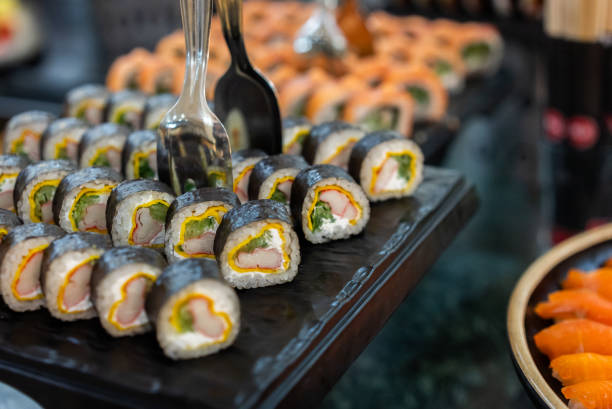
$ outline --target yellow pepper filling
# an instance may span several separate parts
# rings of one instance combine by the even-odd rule
[[[80,313],[87,310],[69,310],[65,307],[64,302],[64,298],[65,290],[71,279],[76,271],[88,263],[92,263],[98,259],[99,259],[100,255],[93,255],[84,260],[67,273],[65,277],[64,281],[58,293],[57,300],[57,305],[59,310],[63,313],[69,314],[73,314]]]
[[[407,180],[405,185],[402,189],[394,190],[389,190],[385,189],[385,191],[390,192],[396,191],[399,192],[403,192],[409,190],[412,186],[415,180],[413,176],[416,171],[417,161],[413,152],[409,150],[406,150],[398,152],[387,152],[384,160],[380,162],[380,164],[372,169],[372,177],[370,185],[370,192],[375,194],[375,188],[378,177],[381,171],[387,160],[392,159],[393,156],[403,156],[407,155],[411,158],[409,171],[411,177]]]
[[[113,167],[109,160],[107,154],[110,151],[114,151],[120,154],[122,152],[117,147],[108,145],[110,146],[105,146],[96,150],[95,154],[91,158],[88,165],[90,166]]]
[[[228,314],[222,311],[216,311],[214,307],[214,302],[211,298],[199,293],[193,293],[184,297],[174,304],[170,320],[172,324],[178,333],[182,333],[195,331],[193,324],[194,319],[191,313],[188,309],[188,303],[192,300],[197,298],[204,300],[207,304],[210,313],[218,317],[224,322],[225,328],[223,332],[219,338],[209,343],[199,345],[198,348],[205,346],[226,342],[232,328],[232,324]]]
[[[119,299],[115,301],[109,310],[107,317],[107,319],[113,326],[119,330],[125,330],[134,327],[134,325],[124,326],[119,323],[116,318],[116,314],[117,310],[122,303],[126,300],[127,296],[127,286],[135,280],[140,278],[144,278],[148,280],[148,286],[155,282],[157,277],[152,274],[140,272],[133,275],[122,284],[121,289],[121,295]]]
[[[3,239],[8,233],[7,229],[3,227],[0,227],[0,243]]]
[[[49,243],[46,243],[30,250],[26,256],[22,260],[17,269],[12,281],[11,286],[12,293],[15,298],[20,301],[30,301],[43,298],[43,295],[39,288],[38,293],[33,296],[28,297],[26,296],[22,296],[17,290],[17,286],[22,273],[24,269],[34,256],[44,251],[49,245]]]
[[[250,236],[244,240],[230,251],[228,257],[228,263],[233,270],[240,273],[256,272],[265,273],[277,273],[287,270],[290,261],[285,249],[286,243],[283,226],[279,223],[270,223],[261,230],[259,234]],[[282,266],[279,268],[274,269],[270,268],[261,268],[257,267],[251,268],[245,268],[239,267],[236,263],[236,259],[241,252],[251,252],[258,248],[266,248],[270,243],[266,243],[264,235],[272,230],[276,230],[281,240]],[[262,242],[263,246],[257,246],[251,249],[252,244],[258,241]]]

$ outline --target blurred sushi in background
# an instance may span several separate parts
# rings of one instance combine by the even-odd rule
[[[14,202],[14,197],[13,193],[18,174],[31,162],[27,157],[20,155],[0,155],[0,208],[12,211],[15,211]]]
[[[56,119],[55,115],[42,111],[27,111],[14,116],[9,120],[5,128],[3,140],[3,152],[7,154],[16,154],[25,156],[33,161],[37,161],[41,159],[40,144],[40,139],[42,134],[52,121]]]

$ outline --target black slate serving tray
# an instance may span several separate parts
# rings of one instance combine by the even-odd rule
[[[97,320],[67,323],[53,319],[46,311],[17,314],[0,304],[0,380],[17,387],[48,408],[118,407],[201,408],[314,407],[380,329],[394,310],[469,219],[477,207],[475,189],[454,171],[426,167],[424,180],[414,197],[372,205],[372,218],[364,233],[351,239],[320,245],[302,243],[302,263],[296,280],[286,285],[239,292],[243,322],[242,330],[234,346],[216,355],[194,360],[176,362],[164,357],[152,333],[125,339],[113,339],[103,331]]]

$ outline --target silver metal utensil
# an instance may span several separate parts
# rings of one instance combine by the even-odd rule
[[[295,52],[299,54],[323,54],[330,57],[340,57],[346,52],[347,44],[345,37],[337,24],[335,16],[338,0],[318,0],[318,6],[310,17],[298,31],[296,38],[293,45]]]
[[[180,4],[187,49],[185,78],[181,94],[177,102],[168,112],[160,124],[157,155],[159,178],[171,186],[177,195],[203,186],[232,186],[232,180],[229,138],[221,122],[208,107],[205,96],[205,79],[208,55],[208,47],[212,9],[212,0],[181,0]]]

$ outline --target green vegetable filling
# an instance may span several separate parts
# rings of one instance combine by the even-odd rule
[[[398,171],[398,175],[403,179],[407,181],[411,179],[412,175],[411,166],[413,159],[411,155],[407,154],[401,155],[391,155],[391,158],[398,162],[399,166]]]
[[[265,248],[269,246],[269,242],[272,238],[272,233],[267,229],[263,234],[255,238],[250,241],[239,250],[239,253],[250,253],[259,248]]]
[[[428,91],[422,87],[412,85],[414,86],[409,86],[407,89],[408,91],[419,105],[428,105],[430,97]]]
[[[360,124],[364,126],[367,130],[374,131],[379,130],[396,129],[399,117],[399,109],[392,107],[381,107],[380,109],[370,112],[365,118],[360,121]]]
[[[277,188],[271,196],[270,199],[273,200],[277,201],[281,203],[286,204],[288,203],[287,196],[281,191]]]
[[[75,115],[76,118],[81,119],[85,119],[86,117],[87,106],[85,105],[82,106],[82,107],[78,109]]]
[[[178,309],[177,316],[177,321],[180,329],[178,330],[181,332],[188,332],[193,331],[193,317],[188,307],[188,302],[186,302]]]
[[[65,146],[62,146],[57,150],[56,159],[70,159],[67,153],[67,150]]]
[[[34,213],[38,220],[42,220],[42,210],[41,208],[43,204],[47,203],[53,199],[56,190],[56,186],[48,185],[43,186],[35,193],[33,198],[35,205]]]
[[[311,215],[312,231],[315,232],[319,230],[323,224],[327,221],[333,222],[334,218],[331,211],[331,207],[326,203],[322,201],[318,201],[315,205]]]
[[[128,124],[127,117],[128,112],[127,111],[123,111],[116,117],[116,121],[115,122],[122,125],[126,125]]]
[[[184,186],[184,192],[187,192],[195,190],[196,188],[195,182],[190,178],[189,178],[185,181]]]
[[[14,153],[19,155],[26,156],[27,156],[27,152],[25,152],[24,147],[24,141],[22,140],[20,141],[18,141],[14,146]]]
[[[87,208],[91,205],[97,204],[100,198],[99,194],[84,194],[78,201],[74,207],[72,214],[72,218],[78,226],[84,215]]]
[[[162,223],[165,223],[167,211],[168,211],[168,206],[162,203],[157,203],[150,206],[148,207],[149,211],[150,214],[153,219]]]
[[[477,64],[481,64],[485,63],[490,56],[491,52],[491,48],[489,44],[485,42],[476,42],[471,44],[470,44],[463,48],[461,53],[463,59]]]
[[[138,160],[138,176],[141,178],[153,179],[155,176],[155,172],[151,167],[147,158],[142,158]]]
[[[92,166],[103,167],[111,167],[111,166],[110,162],[105,153],[100,153],[100,154],[96,156],[94,160],[92,162]]]
[[[433,68],[437,75],[441,77],[452,73],[453,72],[452,65],[446,61],[440,60],[436,60],[434,63]]]
[[[192,220],[188,222],[185,227],[185,232],[184,239],[188,240],[199,236],[206,231],[209,231],[214,229],[216,223],[216,219],[211,216],[200,220]]]

